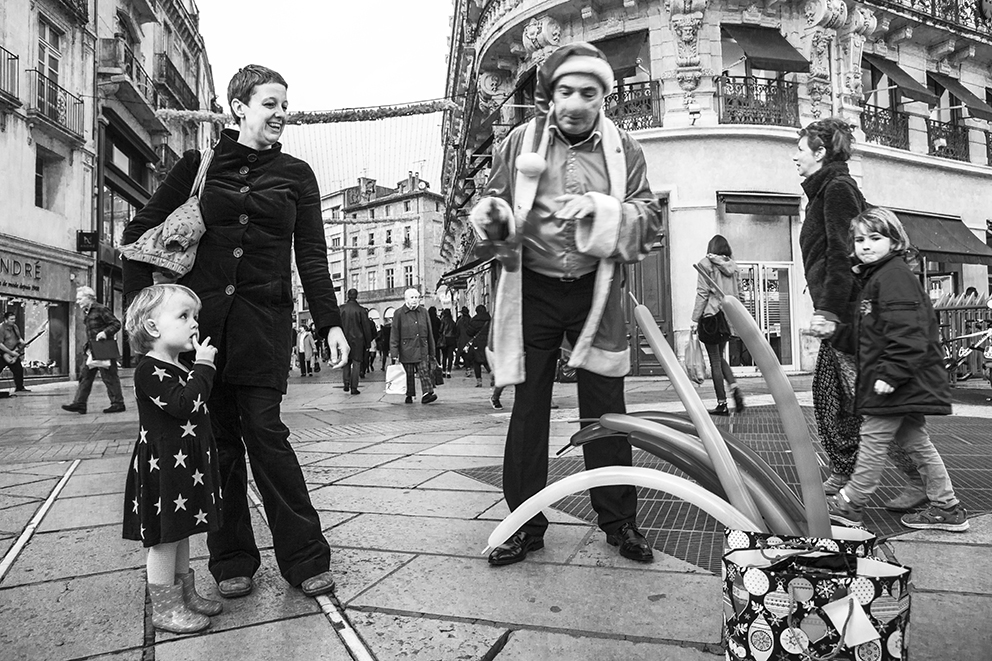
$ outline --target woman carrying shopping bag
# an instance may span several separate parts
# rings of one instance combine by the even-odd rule
[[[708,354],[717,400],[717,407],[709,412],[713,415],[729,415],[724,380],[729,385],[737,414],[745,409],[744,398],[739,389],[729,364],[724,356],[727,344],[733,333],[722,310],[722,300],[709,286],[701,274],[697,278],[697,292],[692,317],[692,331],[697,333]],[[698,267],[712,278],[724,294],[739,297],[739,292],[737,263],[732,259],[732,250],[726,238],[716,234],[709,242],[706,256],[698,263]]]

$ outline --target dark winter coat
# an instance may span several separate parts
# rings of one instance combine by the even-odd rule
[[[838,323],[837,334],[830,340],[834,346],[848,353],[854,353],[855,345],[852,329],[852,309],[858,293],[858,283],[851,270],[852,265],[850,237],[850,221],[868,207],[865,200],[850,174],[846,162],[830,162],[801,183],[809,201],[799,238],[807,285],[817,314]]]
[[[349,344],[350,349],[349,362],[361,362],[368,350],[373,337],[370,333],[369,325],[368,310],[362,306],[355,300],[349,300],[340,306],[341,327]]]
[[[87,347],[89,347],[89,343],[95,341],[97,335],[101,332],[105,332],[106,338],[112,339],[116,333],[120,331],[121,327],[121,323],[108,307],[97,302],[93,302],[90,307],[85,313],[83,321],[86,332]]]
[[[492,316],[484,310],[477,313],[472,319],[468,328],[469,340],[467,353],[472,356],[475,361],[480,362],[485,362],[486,360],[485,348],[486,350]]]
[[[938,339],[938,321],[930,300],[918,279],[900,255],[891,255],[877,263],[860,267],[862,287],[855,311],[858,343],[858,376],[856,390],[857,412],[864,415],[900,415],[912,413],[945,415],[951,413],[951,398],[948,374],[943,365],[943,354]],[[875,380],[882,380],[896,389],[888,395],[874,394]]]
[[[224,130],[215,150],[200,203],[207,231],[201,239],[194,268],[178,282],[196,291],[203,304],[199,314],[200,335],[219,348],[216,363],[219,379],[230,384],[270,387],[285,392],[291,351],[293,298],[290,262],[293,251],[310,312],[321,335],[342,323],[328,269],[318,184],[309,164],[282,152],[280,143],[260,152],[237,142],[238,131]],[[123,244],[137,240],[145,231],[164,222],[167,215],[187,200],[199,164],[200,152],[191,150],[184,155],[146,205],[128,225],[123,234]],[[127,301],[142,288],[152,284],[151,265],[126,259],[123,266],[124,290]]]
[[[412,310],[404,305],[396,310],[393,317],[390,339],[390,355],[403,363],[417,363],[424,362],[436,354],[433,333],[427,311],[421,305]]]
[[[463,349],[472,337],[469,331],[472,319],[468,314],[460,314],[455,321],[455,325],[458,333],[457,341],[459,349]]]

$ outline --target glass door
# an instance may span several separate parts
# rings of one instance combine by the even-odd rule
[[[792,264],[762,262],[738,263],[740,276],[740,300],[755,320],[782,366],[787,370],[795,368],[795,343],[791,296],[792,288]],[[728,344],[729,362],[732,367],[753,368],[742,372],[757,372],[753,359],[741,340],[735,337]]]

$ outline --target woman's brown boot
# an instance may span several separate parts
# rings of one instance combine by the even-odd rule
[[[170,586],[149,584],[148,589],[153,609],[152,621],[155,628],[172,633],[181,634],[195,633],[206,629],[210,624],[210,619],[206,616],[189,610],[183,601],[183,587],[178,582]]]
[[[191,611],[209,616],[219,615],[224,608],[220,602],[204,598],[197,593],[195,585],[195,577],[194,570],[190,569],[188,573],[175,575],[176,582],[182,586],[182,592],[183,600],[186,605]]]

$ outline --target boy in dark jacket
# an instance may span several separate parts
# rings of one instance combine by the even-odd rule
[[[872,208],[853,219],[851,228],[855,257],[862,263],[856,268],[863,285],[854,313],[857,332],[858,379],[856,389],[856,408],[864,417],[856,465],[849,482],[828,500],[831,519],[845,525],[863,525],[863,508],[879,484],[889,444],[898,443],[915,464],[923,478],[930,503],[925,510],[905,514],[900,521],[908,527],[962,532],[968,529],[967,513],[956,497],[947,471],[926,430],[925,414],[946,415],[952,413],[949,383],[938,339],[938,322],[929,298],[902,255],[911,247],[899,219],[887,209]]]

